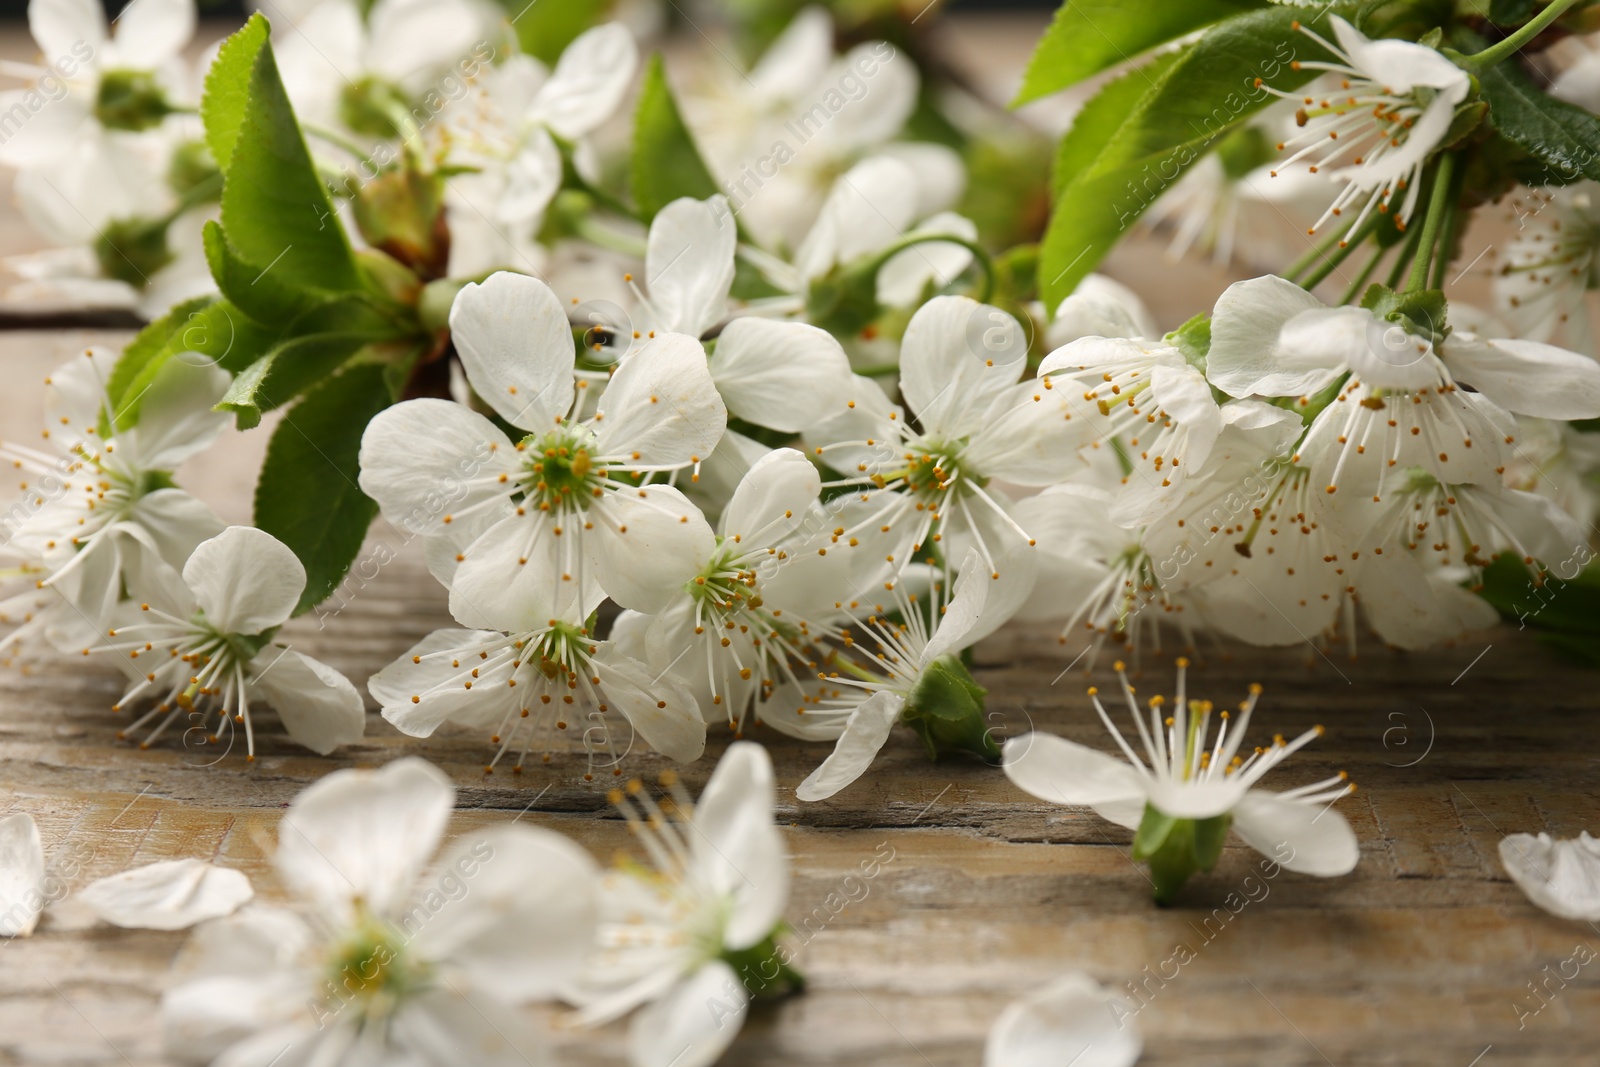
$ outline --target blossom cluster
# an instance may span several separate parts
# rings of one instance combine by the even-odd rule
[[[1571,131],[1600,130],[1592,53],[1568,65],[1545,94],[1518,65],[1572,1],[1487,21],[1401,0],[1394,17],[1273,5],[1204,25],[1194,13],[1126,32],[1150,65],[1104,82],[1060,140],[1057,174],[1024,162],[1042,131],[983,103],[929,78],[928,58],[877,39],[836,54],[833,16],[801,10],[750,65],[721,54],[678,84],[648,44],[648,18],[599,23],[596,5],[540,0],[536,30],[481,0],[275,2],[190,67],[194,0],[138,0],[110,29],[97,3],[31,0],[40,66],[5,65],[31,85],[0,97],[0,150],[25,215],[58,249],[13,260],[11,300],[133,310],[149,324],[119,352],[90,347],[49,376],[40,438],[0,443],[21,484],[0,521],[0,662],[26,670],[50,655],[85,655],[123,670],[122,733],[140,744],[238,745],[254,761],[264,705],[293,741],[323,756],[362,740],[369,701],[406,736],[461,727],[484,737],[486,773],[551,763],[617,779],[636,745],[683,764],[702,757],[715,730],[829,744],[794,796],[822,803],[863,777],[898,727],[935,758],[958,752],[996,765],[1033,797],[1092,810],[1129,829],[1162,903],[1217,860],[1229,830],[1291,871],[1338,877],[1360,858],[1354,832],[1331,807],[1354,789],[1342,775],[1271,793],[1259,781],[1321,732],[1244,747],[1260,689],[1226,713],[1188,695],[1187,665],[1205,640],[1355,651],[1362,630],[1405,650],[1446,642],[1496,621],[1504,580],[1574,579],[1591,558],[1600,364],[1588,303],[1600,280],[1599,160]],[[266,1063],[281,1040],[308,1043],[307,1061],[343,1062],[374,1032],[447,1063],[434,1040],[479,1041],[472,990],[571,1002],[588,1025],[637,1011],[634,1062],[710,1063],[727,1045],[750,999],[737,970],[765,966],[796,988],[779,941],[788,880],[765,750],[736,740],[697,806],[669,774],[659,803],[636,784],[612,796],[656,868],[599,874],[568,842],[511,828],[442,868],[539,951],[513,959],[487,928],[409,902],[452,806],[449,785],[420,760],[326,777],[286,816],[278,871],[318,918],[239,907],[250,888],[190,863],[90,893],[109,922],[209,918],[172,1039],[192,1057]],[[336,593],[377,514],[416,543],[454,621],[356,680],[293,648],[283,629]],[[1041,733],[996,740],[970,650],[1007,625],[1059,633],[1063,665],[1095,670],[1109,649],[1132,735],[1090,688],[1090,704],[1125,760]],[[1160,324],[1135,292],[1096,269],[1133,217],[1172,245],[1252,268],[1185,322]],[[270,435],[250,526],[227,525],[178,481],[228,425]],[[1494,270],[1490,311],[1457,300],[1451,276],[1473,208],[1511,193],[1530,207]],[[1001,1020],[990,1061],[1058,1055],[1046,1017],[1104,997],[1073,978]],[[1076,50],[1071,6],[1050,28],[1019,99],[1046,96],[1105,72],[1111,60]],[[1524,843],[1560,867],[1547,881],[1506,859],[1532,894],[1576,915],[1594,852],[1587,840]],[[1169,642],[1181,647],[1175,696],[1138,697],[1126,674]],[[1238,89],[1214,79],[1243,33],[1274,59]],[[1200,141],[1166,112],[1210,94],[1221,98]],[[311,1034],[275,1013],[307,988],[322,988]],[[1297,218],[1313,242],[1293,266],[1273,218]],[[321,867],[335,854],[369,865],[354,895]],[[219,1020],[200,1009],[233,991],[263,1011]],[[1131,1062],[1139,1042],[1124,1032],[1096,1037],[1115,1062]],[[0,824],[27,871],[36,830]],[[1047,200],[1048,224],[1018,206]],[[26,933],[38,907],[5,920]]]

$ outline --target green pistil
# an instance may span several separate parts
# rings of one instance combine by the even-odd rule
[[[523,487],[528,504],[549,511],[558,511],[570,508],[586,509],[600,493],[608,472],[594,464],[590,442],[571,433],[558,430],[539,437],[531,435],[522,442],[526,472],[523,477]]]
[[[396,939],[388,926],[371,916],[358,903],[358,926],[333,952],[329,964],[329,980],[340,993],[352,995],[369,1007],[380,998],[391,1003],[424,985],[428,977],[428,968],[421,962],[407,958],[403,944]]]
[[[952,487],[969,481],[981,489],[989,480],[960,461],[960,452],[967,442],[965,438],[952,442],[927,441],[923,443],[918,451],[907,455],[907,466],[898,472],[885,476],[886,481],[901,478],[912,493],[925,499],[938,500]]]

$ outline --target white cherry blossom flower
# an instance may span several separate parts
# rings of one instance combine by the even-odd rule
[[[451,1067],[469,1061],[493,1067],[542,1062],[539,1040],[526,1033],[513,1005],[556,995],[576,977],[594,938],[598,873],[587,853],[556,833],[522,826],[498,826],[461,837],[431,866],[451,811],[455,791],[439,769],[410,757],[376,770],[340,770],[327,775],[294,799],[279,826],[275,868],[293,903],[288,908],[257,905],[198,927],[178,960],[176,981],[161,997],[167,1052],[182,1063],[360,1063]]]
[[[248,761],[256,759],[252,701],[273,706],[293,740],[322,755],[362,738],[366,715],[360,694],[342,674],[290,647],[272,644],[272,638],[297,607],[307,582],[304,567],[288,547],[261,530],[233,526],[198,546],[185,564],[180,580],[169,571],[132,584],[144,601],[125,604],[100,651],[115,652],[134,680],[113,710],[153,701],[153,707],[118,735],[134,733],[152,721],[156,724],[140,745],[146,748],[181,717],[214,738],[238,724],[244,727]]]
[[[446,721],[491,731],[490,741],[497,747],[486,772],[514,751],[512,773],[521,773],[529,752],[542,745],[544,762],[550,762],[550,741],[568,731],[581,735],[588,762],[585,778],[592,779],[596,765],[611,766],[617,776],[626,751],[618,751],[605,718],[614,709],[655,749],[680,762],[699,758],[705,743],[705,725],[694,696],[673,678],[649,669],[615,645],[592,636],[589,601],[582,593],[562,585],[545,598],[473,613],[478,629],[442,629],[433,632],[368,681],[368,689],[381,706],[384,717],[409,736],[427,737]]]
[[[1023,379],[1025,345],[1019,325],[1009,314],[964,297],[940,296],[923,305],[908,323],[900,351],[900,389],[916,425],[875,387],[861,389],[825,421],[806,433],[820,461],[846,476],[835,484],[861,486],[864,516],[840,534],[850,536],[876,529],[893,532],[913,556],[929,543],[942,543],[947,557],[974,544],[992,570],[995,558],[1029,537],[1007,514],[1004,496],[988,485],[993,480],[1040,487],[1058,480],[1084,436],[1085,419],[1074,417],[1071,389],[1057,387],[1046,377]]]
[[[761,745],[735,741],[718,764],[697,803],[670,772],[662,777],[670,795],[658,804],[638,780],[610,794],[649,858],[650,867],[629,863],[610,872],[602,882],[596,952],[576,989],[580,1025],[598,1025],[638,1009],[629,1026],[628,1053],[632,1067],[707,1067],[723,1053],[740,1030],[754,995],[801,983],[788,965],[789,953],[777,940],[789,894],[789,858],[773,817],[775,790],[771,760]]]
[[[1544,910],[1561,918],[1592,923],[1600,920],[1600,842],[1584,831],[1576,838],[1554,839],[1547,833],[1532,834],[1520,833],[1507,836],[1499,844],[1500,857],[1507,872],[1533,903]]]
[[[1162,648],[1160,623],[1177,626],[1186,649],[1193,649],[1203,621],[1178,578],[1182,567],[1169,555],[1154,556],[1145,527],[1131,529],[1110,520],[1113,493],[1095,484],[1060,483],[1015,504],[1012,517],[1035,537],[1038,573],[1030,593],[1016,614],[1017,620],[1060,624],[1062,645],[1074,645],[1079,637],[1087,638],[1089,646],[1073,658],[1090,672],[1106,642],[1128,646],[1127,654],[1137,664],[1146,645],[1158,653]]]
[[[1080,971],[1064,975],[1027,996],[1009,1004],[991,1028],[985,1046],[983,1067],[1058,1067],[1066,1063],[1078,1067],[1130,1067],[1140,1058],[1143,1037],[1124,1000]]]
[[[1280,736],[1246,756],[1238,755],[1262,688],[1253,684],[1234,721],[1224,710],[1213,742],[1210,734],[1212,703],[1189,699],[1186,688],[1187,659],[1178,658],[1177,693],[1169,711],[1164,697],[1155,694],[1148,702],[1148,713],[1142,712],[1119,662],[1115,667],[1144,758],[1131,747],[1091,687],[1088,691],[1096,710],[1127,762],[1060,737],[1036,732],[1009,740],[1004,747],[1005,773],[1024,791],[1053,803],[1089,807],[1108,820],[1138,832],[1133,856],[1151,859],[1158,901],[1166,902],[1193,870],[1208,870],[1214,864],[1229,826],[1249,845],[1288,869],[1329,878],[1350,872],[1360,857],[1355,835],[1343,816],[1332,810],[1331,803],[1355,790],[1345,774],[1278,793],[1255,787],[1264,776],[1324,731],[1318,726],[1287,742]],[[1190,860],[1169,873],[1162,870],[1162,848],[1190,848]]]
[[[698,340],[681,334],[661,334],[616,370],[590,418],[576,419],[587,384],[574,378],[575,349],[565,312],[549,286],[529,277],[502,272],[460,291],[451,310],[452,336],[473,389],[500,417],[527,435],[515,443],[487,418],[459,404],[426,398],[394,406],[370,421],[362,440],[360,485],[390,519],[427,537],[434,573],[451,587],[451,612],[464,626],[492,629],[530,604],[551,603],[561,585],[577,590],[576,617],[585,617],[599,602],[588,593],[593,584],[624,606],[648,611],[666,603],[701,561],[713,534],[694,505],[677,489],[648,479],[704,461],[724,433],[726,414]],[[440,486],[454,487],[449,512],[440,510]]]
[[[29,89],[0,92],[0,112],[28,116],[0,145],[0,162],[13,166],[42,166],[51,177],[74,186],[73,174],[86,167],[108,168],[108,173],[85,177],[112,202],[95,205],[93,197],[70,197],[104,219],[137,213],[114,210],[137,185],[138,173],[114,170],[120,164],[147,156],[153,139],[140,136],[156,130],[155,145],[161,144],[159,129],[175,107],[194,103],[183,98],[180,54],[193,35],[197,19],[195,0],[146,0],[118,15],[115,39],[111,36],[103,6],[81,0],[30,0],[28,26],[47,66],[6,64],[6,72],[30,77],[36,83]]]
[[[173,357],[140,397],[138,425],[102,440],[102,423],[113,426],[127,411],[112,411],[105,387],[114,357],[104,350],[91,349],[54,371],[46,383],[47,428],[43,431],[44,449],[11,442],[0,443],[0,456],[26,475],[17,523],[9,547],[24,560],[23,566],[49,570],[39,581],[66,597],[83,626],[65,628],[56,643],[71,651],[104,626],[128,582],[163,567],[180,568],[198,543],[219,533],[224,525],[204,504],[175,486],[171,474],[184,460],[207,448],[226,425],[228,415],[211,410],[227,388],[228,376],[214,365]]]
[[[1295,116],[1301,130],[1278,145],[1291,153],[1278,166],[1285,169],[1304,160],[1313,174],[1339,164],[1328,177],[1345,184],[1309,232],[1350,209],[1358,208],[1352,227],[1359,225],[1373,209],[1392,213],[1402,230],[1416,207],[1424,163],[1439,145],[1470,88],[1469,75],[1432,47],[1403,40],[1370,40],[1337,15],[1331,15],[1336,45],[1302,24],[1297,28],[1332,54],[1333,61],[1294,61],[1293,68],[1326,71],[1326,78],[1296,93],[1286,93],[1256,82],[1257,86],[1289,99],[1299,98],[1301,107]]]
[[[1500,409],[1545,418],[1573,419],[1600,416],[1600,364],[1571,352],[1533,341],[1483,338],[1459,328],[1438,342],[1417,332],[1419,327],[1382,319],[1363,307],[1329,308],[1296,285],[1271,275],[1231,285],[1216,304],[1206,374],[1211,384],[1234,396],[1311,396],[1341,381],[1336,397],[1315,418],[1301,449],[1307,464],[1332,494],[1348,476],[1358,479],[1362,494],[1380,499],[1417,467],[1446,485],[1499,483],[1508,419]],[[1458,383],[1472,386],[1476,394],[1461,393]]]
[[[299,118],[387,137],[411,132],[395,126],[403,113],[409,126],[412,99],[433,87],[451,68],[473,58],[477,44],[494,36],[494,27],[484,9],[468,0],[381,0],[369,6],[350,0],[324,0],[283,31],[274,46],[278,69]],[[270,5],[266,14],[278,15]]]
[[[864,775],[898,722],[915,726],[933,754],[947,746],[994,754],[982,714],[981,694],[957,656],[1007,622],[1030,592],[1033,574],[1033,556],[1024,549],[1002,560],[995,573],[975,549],[968,553],[952,594],[947,597],[939,575],[918,568],[892,582],[881,602],[873,603],[859,625],[861,638],[847,633],[849,647],[861,654],[861,661],[840,653],[825,664],[824,688],[804,709],[803,718],[818,732],[829,727],[838,731],[835,749],[796,789],[796,798],[811,802],[829,798]]]
[[[1122,338],[1084,337],[1048,354],[1039,366],[1039,381],[1058,385],[1066,408],[1077,410],[1081,422],[1099,436],[1114,436],[1123,443],[1123,455],[1131,468],[1109,512],[1114,522],[1131,527],[1145,526],[1170,512],[1192,474],[1203,469],[1223,426],[1222,414],[1203,373],[1189,364],[1183,352],[1170,344]]]
[[[0,819],[0,937],[29,936],[35,928],[45,902],[45,868],[42,844],[35,819],[27,813],[14,813]]]
[[[1585,180],[1566,187],[1527,191],[1524,195],[1533,205],[1526,211],[1518,209],[1519,232],[1506,251],[1493,283],[1496,306],[1508,318],[1517,337],[1544,342],[1559,338],[1570,348],[1600,359],[1600,343],[1588,306],[1588,294],[1600,286],[1600,184]]]
[[[821,480],[815,468],[799,451],[777,448],[754,463],[738,486],[721,517],[713,547],[669,606],[635,625],[639,633],[630,642],[655,672],[670,672],[691,687],[708,722],[719,720],[740,731],[752,709],[759,720],[767,701],[793,702],[800,687],[815,673],[817,656],[812,643],[832,633],[827,624],[837,592],[820,572],[815,548],[805,545],[808,524],[814,528],[824,519],[816,505]]]
[[[247,877],[238,870],[218,867],[193,858],[154,862],[97,880],[78,892],[74,897],[102,921],[125,928],[171,930],[187,928],[206,920],[230,915],[252,899],[254,892]]]
[[[1141,298],[1131,288],[1105,275],[1091,273],[1082,279],[1071,294],[1059,304],[1045,334],[1046,348],[1053,351],[1083,337],[1127,338],[1153,341],[1161,338],[1161,332]]]
[[[445,190],[452,232],[451,275],[475,275],[500,266],[524,268],[535,256],[530,244],[549,204],[561,187],[563,172],[561,143],[572,147],[574,162],[589,181],[598,180],[597,163],[585,139],[616,114],[637,70],[638,52],[631,34],[619,23],[608,23],[582,33],[565,50],[550,73],[534,58],[516,53],[483,73],[473,85],[471,98],[446,108],[439,133],[445,163],[472,170],[450,179]]]

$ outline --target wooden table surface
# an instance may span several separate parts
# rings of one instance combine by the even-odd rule
[[[1190,691],[1236,701],[1251,680],[1267,686],[1258,728],[1292,734],[1320,721],[1329,732],[1266,784],[1282,788],[1348,769],[1361,791],[1340,804],[1361,841],[1361,863],[1352,875],[1327,881],[1286,873],[1262,882],[1254,852],[1230,845],[1214,873],[1194,879],[1175,908],[1155,908],[1143,870],[1128,859],[1129,833],[1085,811],[1052,808],[1014,789],[998,770],[964,762],[929,763],[909,734],[895,737],[868,776],[827,803],[797,804],[792,790],[827,751],[758,730],[778,768],[779,816],[796,870],[789,913],[809,991],[755,1010],[726,1064],[977,1065],[985,1032],[1006,1003],[1074,967],[1141,998],[1147,1064],[1566,1066],[1600,1062],[1600,964],[1563,983],[1551,978],[1581,945],[1600,954],[1600,930],[1542,914],[1505,878],[1496,847],[1504,833],[1600,829],[1600,735],[1594,675],[1572,667],[1506,626],[1425,655],[1391,653],[1369,639],[1355,663],[1343,651],[1207,649]],[[112,665],[48,658],[26,674],[0,672],[0,813],[32,812],[53,865],[74,870],[73,887],[138,864],[192,855],[246,871],[266,899],[279,897],[267,860],[283,805],[328,771],[419,754],[442,766],[459,788],[452,834],[516,817],[569,834],[607,861],[628,839],[577,755],[521,776],[484,776],[485,739],[460,733],[408,740],[371,713],[366,742],[325,760],[295,748],[267,715],[253,766],[234,753],[217,764],[171,739],[148,752],[118,740],[110,707],[122,684]],[[155,1009],[184,934],[98,927],[67,906],[48,911],[34,937],[0,943],[0,1064],[163,1064]],[[441,593],[409,546],[325,625],[296,619],[283,638],[361,681],[447,618]],[[977,676],[1005,733],[1037,727],[1110,749],[1051,631],[1013,627],[979,649]],[[0,333],[0,436],[32,437],[39,423],[40,381],[85,343],[120,344],[128,335],[62,330]],[[1177,325],[1246,271],[1164,266],[1155,243],[1137,240],[1115,254],[1108,270],[1146,292],[1164,326]],[[251,487],[268,430],[229,435],[178,476],[229,521],[248,522]],[[573,1063],[622,1063],[622,1026],[556,1039]],[[866,859],[894,858],[836,915],[843,880]],[[1004,29],[970,41],[1016,63],[1017,35]],[[706,758],[683,775],[697,791],[727,740],[718,730]],[[0,250],[27,246],[13,211],[0,211]],[[1168,657],[1146,656],[1147,685],[1170,686]],[[634,754],[626,771],[649,777],[663,762]],[[1235,915],[1223,904],[1232,892],[1254,898]],[[380,523],[373,534],[396,546],[403,538]]]

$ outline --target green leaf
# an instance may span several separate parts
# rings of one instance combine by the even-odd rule
[[[255,491],[255,525],[281,540],[295,552],[307,571],[307,584],[295,614],[305,612],[334,592],[357,554],[378,506],[358,489],[358,457],[361,438],[370,419],[393,403],[394,397],[385,382],[384,364],[355,364],[317,387],[291,408],[273,434]]]
[[[334,294],[325,291],[311,290],[295,285],[288,275],[280,271],[264,271],[243,261],[229,244],[221,227],[215,221],[207,221],[203,231],[204,250],[213,279],[225,297],[257,322],[282,324],[329,300]]]
[[[355,290],[362,284],[351,249],[314,166],[280,78],[269,42],[258,50],[250,74],[248,96],[226,168],[221,202],[223,231],[239,259],[255,268],[257,275],[275,271],[299,286],[332,290]]]
[[[1171,67],[1183,57],[1183,52],[1171,52],[1156,57],[1142,67],[1129,71],[1110,81],[1079,111],[1057,149],[1051,174],[1051,194],[1058,200],[1066,187],[1093,167],[1148,93],[1168,76]]]
[[[256,13],[236,32],[225,41],[206,76],[200,109],[208,144],[218,167],[225,170],[228,165],[245,116],[251,78],[258,55],[269,39],[270,25],[263,15]]]
[[[1482,97],[1489,107],[1488,122],[1508,141],[1524,150],[1530,158],[1513,167],[1518,178],[1531,185],[1566,185],[1583,178],[1600,181],[1600,118],[1585,110],[1556,99],[1539,89],[1515,63],[1501,63],[1479,73]]]
[[[545,64],[553,66],[567,46],[582,33],[597,24],[606,16],[611,5],[608,0],[537,0],[531,3],[527,0],[502,0],[503,5],[512,16],[512,27],[515,31],[521,51],[537,58]]]
[[[667,82],[661,57],[655,54],[648,65],[635,114],[634,144],[631,168],[633,195],[643,218],[648,221],[668,203],[681,197],[706,198],[721,191],[707,167],[686,126]]]
[[[1162,56],[1105,88],[1109,100],[1087,104],[1088,123],[1070,133],[1059,154],[1055,208],[1041,248],[1041,296],[1047,307],[1054,310],[1161,194],[1222,137],[1278,98],[1254,83],[1284,91],[1296,89],[1317,73],[1310,68],[1295,70],[1291,63],[1331,58],[1321,46],[1295,28],[1297,22],[1328,36],[1327,15],[1353,16],[1359,4],[1347,0],[1314,10],[1277,5],[1236,15],[1210,27],[1204,35],[1175,54]],[[1141,94],[1137,78],[1149,82]]]
[[[176,305],[163,316],[144,327],[123,350],[106,385],[107,397],[116,416],[117,429],[126,429],[136,423],[138,414],[137,390],[133,383],[153,379],[153,373],[145,374],[146,369],[154,362],[163,360],[173,336],[189,326],[193,318],[215,301],[214,297],[200,296]],[[110,437],[112,427],[103,424],[100,431]]]
[[[1063,89],[1159,45],[1239,13],[1268,7],[1267,0],[1144,0],[1134,3],[1123,0],[1067,0],[1059,9],[1031,58],[1013,107]]]
[[[257,426],[263,412],[277,408],[333,373],[370,340],[367,334],[346,332],[304,335],[282,342],[240,372],[217,407],[236,413],[237,429],[244,430]]]
[[[126,351],[113,374],[109,391],[117,408],[119,428],[136,424],[139,414],[139,400],[168,360],[176,356],[207,359],[230,373],[238,373],[270,348],[276,337],[225,299],[203,298],[180,305],[140,335],[130,347],[135,353],[131,358]],[[154,346],[156,337],[163,337],[159,347]]]
[[[1538,577],[1520,557],[1510,553],[1502,554],[1482,571],[1479,592],[1504,618],[1523,627],[1600,637],[1600,567],[1594,563],[1594,553],[1586,546],[1576,546],[1568,559],[1543,561],[1550,568]]]

